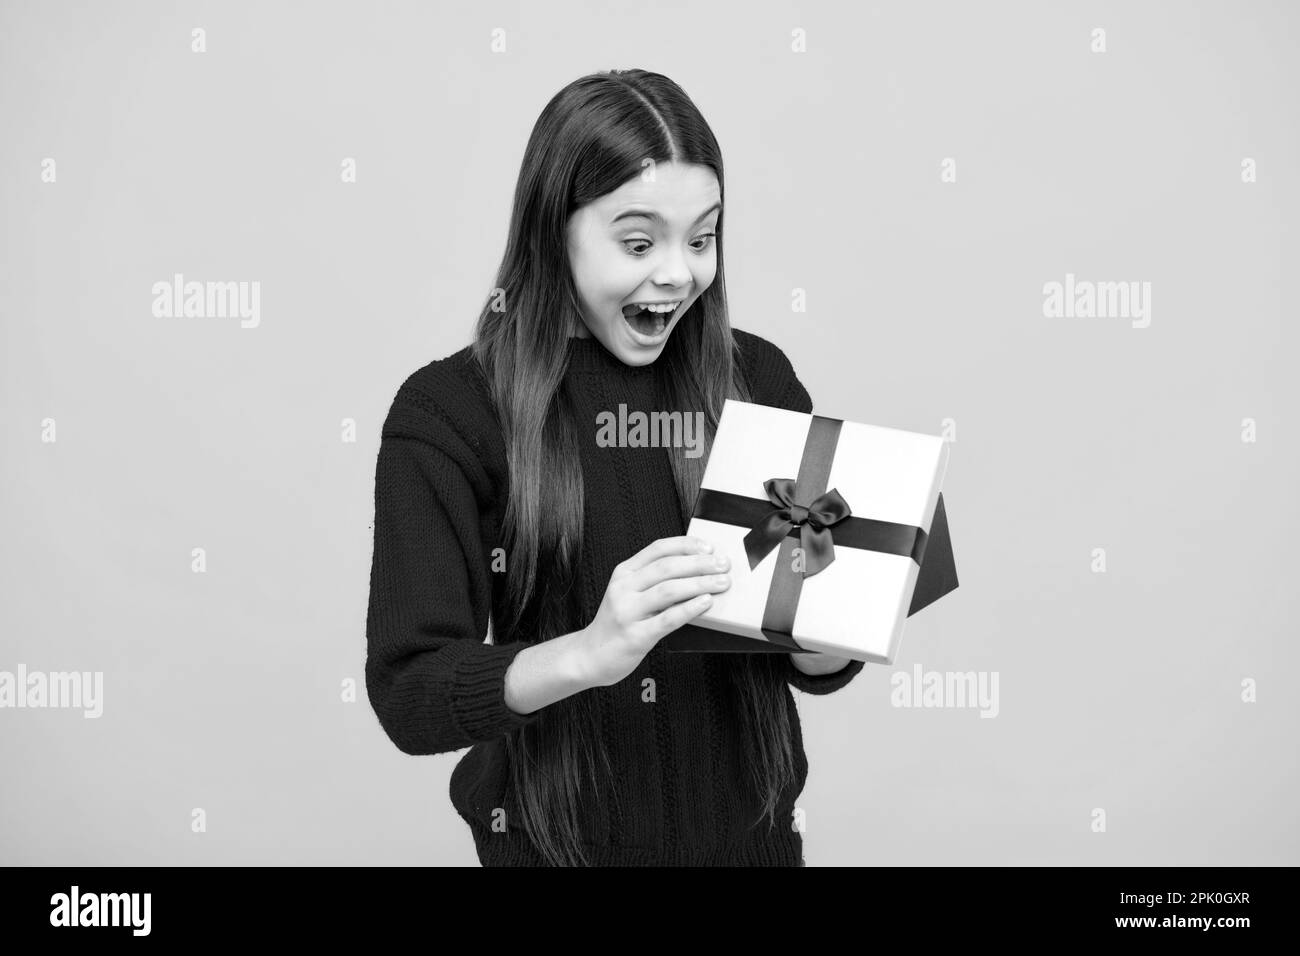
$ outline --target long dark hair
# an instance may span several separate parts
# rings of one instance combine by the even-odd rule
[[[668,77],[644,70],[617,70],[582,76],[558,92],[543,109],[528,140],[514,196],[507,245],[493,291],[478,318],[472,352],[486,375],[503,431],[511,482],[502,531],[508,559],[505,586],[506,620],[494,622],[495,641],[540,641],[579,629],[588,622],[576,620],[575,582],[583,541],[583,483],[576,427],[561,386],[567,366],[569,335],[583,319],[565,243],[567,221],[576,210],[641,175],[644,159],[706,166],[714,172],[725,205],[722,157],[713,132],[686,93]],[[609,776],[611,764],[597,733],[592,694],[577,694],[556,702],[531,723],[506,738],[511,788],[517,797],[525,831],[550,865],[585,865],[577,807],[584,769],[597,792],[597,762]],[[724,399],[750,400],[727,315],[723,262],[723,218],[716,224],[716,278],[682,317],[658,359],[660,408],[704,410],[706,450],[710,448]],[[729,655],[728,671],[741,716],[750,774],[765,815],[773,827],[779,796],[795,775],[787,692],[770,654]],[[685,524],[700,485],[707,454],[691,458],[675,447],[668,450]]]

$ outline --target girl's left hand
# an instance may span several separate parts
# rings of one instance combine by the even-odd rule
[[[807,652],[805,653],[793,653],[789,655],[794,666],[803,673],[812,676],[820,676],[837,672],[847,666],[851,659],[817,652]]]

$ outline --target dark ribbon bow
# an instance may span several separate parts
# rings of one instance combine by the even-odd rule
[[[836,489],[828,490],[805,505],[795,503],[796,480],[788,478],[770,478],[764,482],[764,488],[770,502],[778,506],[763,517],[743,539],[751,571],[788,535],[792,528],[799,527],[801,545],[804,552],[804,578],[814,576],[835,561],[832,527],[851,514],[850,506]]]

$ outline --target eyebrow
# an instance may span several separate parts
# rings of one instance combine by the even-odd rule
[[[632,208],[624,211],[615,216],[611,221],[611,225],[621,220],[629,218],[642,218],[650,220],[662,225],[667,224],[663,216],[656,211],[649,209]],[[721,202],[716,202],[697,217],[696,224],[712,213],[721,209]]]

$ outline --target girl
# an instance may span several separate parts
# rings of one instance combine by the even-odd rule
[[[668,652],[658,641],[693,620],[729,582],[727,557],[684,535],[723,402],[728,397],[809,412],[813,404],[783,353],[769,341],[729,326],[723,276],[723,164],[713,132],[683,90],[663,75],[633,69],[582,76],[546,105],[530,136],[517,184],[504,259],[470,345],[413,373],[400,387],[384,424],[376,469],[374,546],[367,628],[366,688],[381,726],[403,753],[436,754],[471,748],[453,770],[449,792],[484,865],[803,865],[802,841],[791,815],[808,770],[791,687],[822,695],[846,685],[864,664],[818,654]],[[597,440],[597,415],[633,411],[703,412],[705,455],[655,443],[619,448]]]

